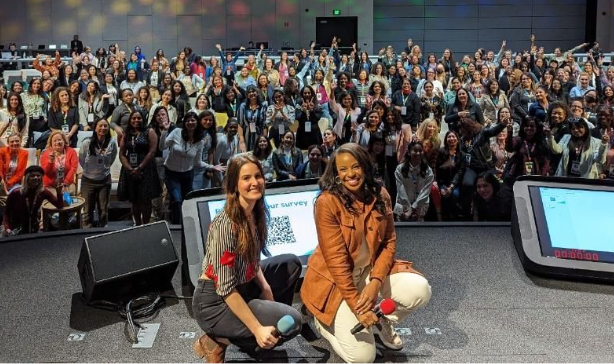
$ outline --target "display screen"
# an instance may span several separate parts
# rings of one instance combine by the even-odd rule
[[[565,259],[614,263],[614,231],[611,208],[614,204],[614,192],[582,189],[541,187],[534,186],[529,188],[542,255],[546,257]]]
[[[269,207],[270,219],[268,226],[268,235],[267,248],[272,256],[289,253],[299,256],[307,256],[311,255],[318,243],[314,215],[314,203],[319,190],[273,194],[266,194],[265,200]],[[203,241],[206,245],[209,223],[223,210],[226,200],[224,199],[198,202],[198,211],[201,227]]]

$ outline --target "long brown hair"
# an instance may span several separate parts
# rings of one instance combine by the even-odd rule
[[[251,262],[257,261],[259,253],[270,256],[266,248],[267,234],[267,223],[269,219],[269,210],[264,199],[264,190],[261,198],[257,201],[252,212],[254,217],[257,230],[257,237],[254,237],[251,231],[248,218],[241,207],[239,200],[238,184],[241,168],[245,165],[251,163],[255,163],[264,179],[264,172],[262,166],[256,157],[250,153],[243,153],[237,155],[230,159],[224,181],[224,189],[226,196],[225,212],[236,227],[238,236],[238,246],[237,253],[241,255]]]

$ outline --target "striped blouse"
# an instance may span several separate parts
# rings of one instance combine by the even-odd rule
[[[217,294],[221,296],[226,296],[237,286],[249,282],[255,277],[259,267],[260,262],[260,258],[255,262],[249,262],[243,257],[236,253],[238,245],[238,238],[237,227],[232,221],[224,209],[222,212],[215,217],[210,226],[208,234],[205,258],[203,262],[203,270],[208,278],[214,281]]]

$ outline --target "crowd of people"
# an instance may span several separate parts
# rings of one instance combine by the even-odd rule
[[[251,153],[261,162],[267,182],[322,177],[336,149],[347,143],[356,143],[369,152],[376,180],[390,192],[395,218],[400,221],[447,220],[503,221],[510,218],[511,189],[517,177],[528,174],[614,179],[612,112],[614,97],[614,67],[604,65],[600,46],[583,44],[568,51],[545,52],[531,37],[525,51],[512,52],[504,41],[498,51],[479,49],[473,54],[456,58],[449,48],[440,55],[422,54],[420,46],[408,40],[406,49],[381,48],[376,62],[354,45],[348,54],[341,52],[335,37],[330,46],[316,51],[314,44],[293,54],[282,51],[276,63],[262,48],[250,53],[241,64],[241,52],[225,52],[218,43],[219,56],[198,56],[187,46],[169,59],[161,48],[148,58],[137,45],[129,54],[116,44],[95,50],[75,42],[71,62],[62,62],[59,56],[37,56],[32,66],[41,72],[41,76],[0,86],[0,169],[4,201],[13,193],[33,193],[24,180],[28,157],[26,147],[40,150],[37,162],[44,172],[39,184],[56,196],[55,192],[80,193],[85,200],[82,226],[106,226],[112,181],[111,167],[118,156],[121,166],[116,197],[131,202],[134,222],[138,225],[163,218],[179,224],[183,199],[191,190],[221,186],[229,159],[240,153]],[[3,223],[3,235],[38,231],[38,225],[10,218],[12,205],[6,204]],[[581,49],[588,51],[588,61],[578,64],[572,53]],[[38,217],[39,197],[28,196],[33,216]],[[83,130],[92,132],[84,141],[78,137]],[[442,123],[449,130],[441,137]]]

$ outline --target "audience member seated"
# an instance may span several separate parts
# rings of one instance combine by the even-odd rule
[[[57,208],[63,208],[63,202],[61,188],[58,186],[53,194],[43,186],[43,180],[44,171],[42,167],[34,165],[27,168],[24,174],[23,186],[12,191],[7,198],[5,214],[3,220],[3,236],[10,236],[24,234],[35,233],[39,231],[40,223],[39,218],[41,215],[39,211],[42,205],[45,200],[49,201]]]
[[[21,138],[19,134],[14,134],[8,137],[8,146],[0,149],[0,159],[1,167],[0,171],[1,175],[3,188],[0,191],[0,196],[7,196],[14,189],[19,187],[21,183],[27,166],[28,158],[28,151],[22,148],[21,147]]]
[[[323,158],[324,152],[322,147],[318,145],[311,145],[308,149],[307,155],[309,160],[301,164],[296,170],[297,179],[318,178],[322,176],[326,167],[327,162]]]
[[[473,200],[474,207],[473,208],[473,220],[482,222],[487,221],[510,221],[511,209],[511,200],[504,198],[500,191],[500,183],[492,172],[488,171],[479,174],[476,181],[476,191]]]
[[[295,137],[294,133],[289,130],[282,134],[282,141],[278,148],[273,153],[273,167],[277,177],[277,181],[292,180],[297,180],[297,169],[300,164],[303,163],[303,156],[299,149],[294,147]]]
[[[40,164],[44,170],[43,185],[53,193],[56,187],[68,192],[72,195],[76,195],[77,190],[76,185],[76,174],[79,164],[77,152],[72,148],[68,146],[68,140],[65,134],[60,131],[53,131],[48,139],[46,148],[41,155],[40,160]]]
[[[429,206],[429,197],[432,184],[434,180],[434,175],[424,156],[422,142],[418,141],[413,141],[408,147],[404,162],[397,167],[395,173],[397,188],[397,197],[394,212],[398,220],[403,221],[423,221]]]

